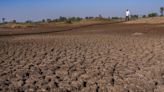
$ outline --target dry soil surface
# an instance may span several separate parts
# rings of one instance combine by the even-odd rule
[[[159,34],[151,33],[147,32],[148,27],[152,33],[157,29],[152,29],[152,26],[146,27],[140,26],[116,26],[115,24],[113,30],[121,30],[123,31],[114,32],[98,30],[74,31],[49,34],[36,35],[2,36],[0,38],[0,91],[3,92],[69,92],[164,92],[164,37],[161,33]],[[142,31],[135,31],[137,30],[144,30]]]

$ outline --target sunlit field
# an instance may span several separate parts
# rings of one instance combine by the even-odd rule
[[[162,92],[164,87],[163,85],[164,79],[164,56],[164,35],[163,16],[160,20],[160,23],[152,20],[159,20],[159,17],[151,19],[143,19],[134,21],[126,22],[119,21],[98,23],[96,22],[92,23],[90,22],[82,25],[76,24],[56,24],[56,25],[52,23],[48,24],[31,24],[30,27],[23,27],[22,26],[27,26],[27,24],[21,24],[21,27],[10,28],[11,24],[5,25],[1,25],[0,42],[0,91],[4,92],[8,92],[12,90],[14,92]],[[88,24],[90,26],[83,26]]]

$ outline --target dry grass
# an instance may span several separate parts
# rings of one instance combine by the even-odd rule
[[[34,23],[36,24],[32,23],[9,23],[0,25],[0,28],[4,28],[15,29],[21,29],[36,28],[36,27],[39,28],[47,27],[45,28],[58,27],[56,28],[61,27],[71,27],[85,25],[95,24],[102,23],[108,23],[111,21],[103,20],[95,20],[93,19],[87,20],[83,19],[85,20],[69,23],[71,24],[64,22],[58,22],[44,23],[36,23],[38,24]]]
[[[160,24],[164,23],[164,17],[154,17],[150,18],[145,18],[137,20],[125,22],[127,24]]]
[[[35,24],[25,23],[10,23],[6,24],[0,25],[0,28],[9,28],[13,29],[18,28],[16,29],[21,28],[29,28],[36,27],[36,25]]]

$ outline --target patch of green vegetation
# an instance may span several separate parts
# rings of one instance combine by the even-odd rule
[[[152,13],[148,14],[148,17],[157,17],[159,15],[156,13]]]

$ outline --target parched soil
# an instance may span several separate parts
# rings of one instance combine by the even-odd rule
[[[108,28],[100,30],[98,29],[105,26],[101,26],[96,30],[93,28],[86,28],[82,29],[56,33],[37,35],[1,36],[0,39],[0,91],[3,92],[70,92],[164,92],[164,37],[162,33],[163,28],[156,25],[152,26],[144,25],[135,25],[131,26],[127,25],[109,25],[106,27]],[[107,31],[112,30],[114,31]]]

